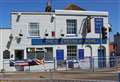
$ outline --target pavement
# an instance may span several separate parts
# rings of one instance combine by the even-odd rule
[[[99,80],[96,82],[99,82],[100,79],[100,82],[116,82],[117,80],[118,74],[116,73],[118,73],[120,69],[118,70],[119,69],[115,70],[117,69],[111,69],[109,70],[102,70],[96,71],[92,72],[94,71],[81,70],[77,71],[79,70],[62,71],[57,71],[41,72],[28,72],[30,71],[26,72],[6,72],[0,73],[0,80],[2,79],[6,80],[5,79],[13,80],[11,79],[16,80],[20,80],[20,79],[25,80],[35,80],[33,81],[38,80],[47,80],[51,79],[55,80],[89,80],[89,82],[91,81],[92,82],[96,81],[95,82],[97,81],[95,80]],[[62,82],[66,82],[66,81],[64,81]],[[21,82],[23,81],[19,81]],[[76,82],[78,81],[74,81]],[[67,81],[68,82],[70,81]]]
[[[58,79],[71,80],[75,79],[78,80],[82,79],[87,80],[87,79],[94,80],[104,80],[108,81],[106,80],[113,81],[117,81],[117,74],[114,72],[97,72],[91,73],[93,72],[84,73],[76,72],[70,71],[72,72],[64,71],[58,71],[60,72],[57,71],[55,72],[16,72],[10,73],[12,72],[6,73],[0,73],[0,77],[1,79],[4,78],[17,79],[15,78],[20,79],[18,78],[22,79],[20,78],[25,79],[30,79],[28,78],[33,79]]]

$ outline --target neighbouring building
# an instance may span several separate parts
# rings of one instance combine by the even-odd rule
[[[113,54],[115,55],[114,52],[115,54],[114,43],[115,42],[110,42],[109,45],[109,51],[110,55],[114,55]]]
[[[0,26],[0,70],[3,69],[4,65],[3,64],[3,59],[6,57],[3,57],[3,52],[6,51],[4,50],[9,51],[6,46],[7,46],[7,41],[9,40],[9,36],[11,32],[11,28],[1,28]],[[10,53],[9,56],[5,55],[7,58],[8,59],[10,59]]]
[[[29,60],[39,58],[44,58],[46,67],[46,69],[53,69],[54,67],[54,63],[52,62],[56,61],[59,62],[59,60],[74,60],[75,63],[78,60],[87,60],[87,58],[93,57],[97,58],[94,64],[96,68],[109,66],[108,65],[109,61],[107,58],[109,57],[109,42],[108,21],[108,12],[96,11],[87,11],[73,4],[71,4],[63,10],[59,10],[51,11],[51,7],[47,7],[46,12],[11,12],[11,29],[0,29],[0,69],[4,69],[8,71],[14,71],[17,69],[14,67],[10,67],[9,64],[9,60],[14,60],[18,61],[25,60]],[[101,30],[104,26],[107,30],[107,39],[102,39],[101,34]],[[85,66],[88,68],[90,67],[90,64],[81,62],[80,64],[81,68]],[[31,69],[40,69],[40,66],[36,65],[38,66],[31,66]],[[102,62],[100,62],[99,58],[103,58],[106,59]],[[57,69],[57,65],[55,62],[55,66]],[[27,67],[24,68],[27,69]]]
[[[118,56],[120,56],[120,33],[117,32],[114,36],[114,42],[115,54]]]

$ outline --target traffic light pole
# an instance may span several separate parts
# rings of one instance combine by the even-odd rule
[[[102,55],[102,49],[101,51],[102,43],[102,28],[100,28],[100,55]],[[101,62],[101,57],[100,60]]]

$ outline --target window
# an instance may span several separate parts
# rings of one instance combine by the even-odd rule
[[[40,32],[39,34],[39,23],[30,23],[29,26],[28,33],[29,31],[29,36],[39,36]]]
[[[15,60],[23,60],[24,58],[24,50],[15,50]]]
[[[51,47],[46,47],[48,48],[44,48],[46,49],[45,58],[46,61],[53,61],[53,48]]]
[[[37,51],[35,52],[36,58],[37,59],[44,59],[45,53],[44,51]]]
[[[38,59],[36,58],[40,59],[43,59],[44,57],[44,52],[42,48],[28,48],[26,49],[27,53],[27,59]]]
[[[103,18],[95,18],[95,33],[101,33],[101,29],[103,26]]]
[[[27,48],[27,59],[43,59],[44,57],[45,61],[53,61],[53,48],[51,47],[47,47],[47,49],[46,47],[44,51],[44,48]]]
[[[76,34],[77,32],[77,21],[75,20],[67,20],[67,34]]]
[[[77,59],[77,46],[76,46],[71,45],[67,46],[67,59],[71,59],[69,60],[73,59]]]
[[[35,48],[26,48],[27,55],[27,59],[35,59]]]
[[[33,52],[27,52],[27,59],[35,59],[35,53]]]

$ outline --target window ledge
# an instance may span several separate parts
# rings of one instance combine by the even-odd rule
[[[66,37],[76,37],[78,35],[76,34],[66,34]]]
[[[45,63],[54,63],[54,61],[45,61]]]
[[[10,58],[6,59],[2,59],[6,61],[9,60],[10,60]]]
[[[42,38],[39,36],[29,36],[26,38]]]

